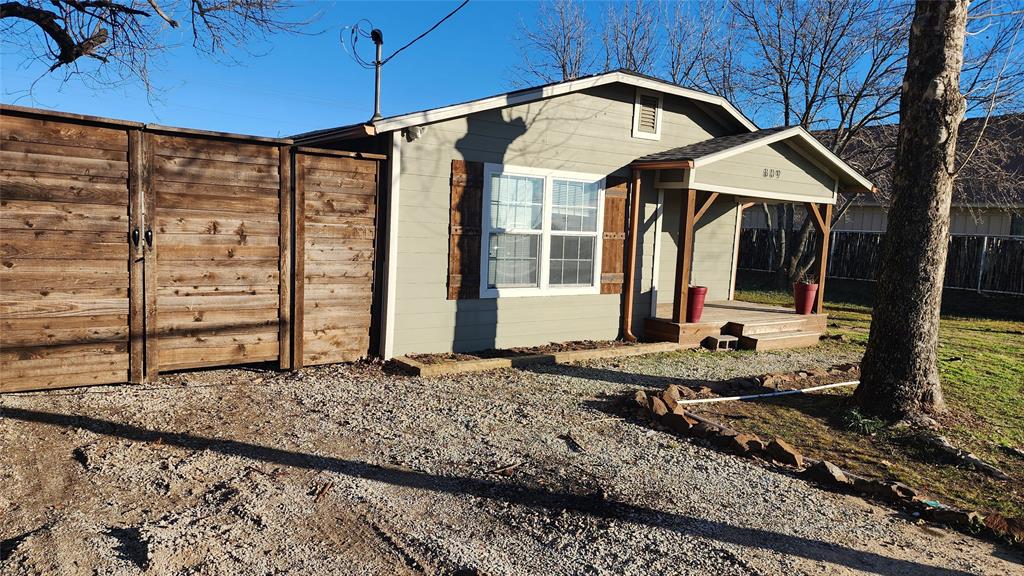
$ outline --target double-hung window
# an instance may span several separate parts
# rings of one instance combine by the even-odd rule
[[[600,293],[601,226],[603,215],[603,177],[583,174],[488,164],[485,169],[481,266],[482,272],[481,297]]]

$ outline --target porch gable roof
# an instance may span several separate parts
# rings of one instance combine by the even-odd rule
[[[848,194],[871,194],[876,190],[872,183],[827,148],[800,126],[788,127],[783,126],[718,137],[640,157],[632,163],[632,167],[642,169],[669,168],[698,168],[732,156],[777,142],[785,142],[799,153],[818,165],[838,181],[842,192]]]

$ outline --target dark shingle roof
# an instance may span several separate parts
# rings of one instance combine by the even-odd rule
[[[750,132],[713,138],[696,143],[651,154],[638,158],[634,163],[667,162],[693,160],[765,138],[776,133],[793,128],[789,126],[782,126]]]

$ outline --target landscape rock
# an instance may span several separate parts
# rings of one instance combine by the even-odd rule
[[[667,427],[676,433],[685,435],[690,433],[691,428],[697,423],[697,421],[685,415],[678,409],[669,413],[662,417],[662,423]]]
[[[650,409],[650,404],[645,392],[639,389],[634,396],[634,402],[637,406],[646,410]]]
[[[887,484],[891,495],[894,499],[909,500],[913,499],[918,496],[917,490],[904,484],[897,482],[892,482]]]
[[[984,519],[979,513],[971,511],[971,512],[947,508],[938,508],[927,511],[926,518],[932,521],[957,527],[978,527],[983,525]]]
[[[661,418],[666,415],[669,411],[666,405],[659,397],[655,396],[650,396],[650,409],[655,418]]]
[[[679,387],[674,384],[670,384],[661,394],[661,398],[670,412],[675,410],[681,397]]]
[[[768,444],[765,451],[768,456],[773,460],[782,464],[799,468],[803,468],[804,464],[804,460],[802,454],[791,445],[780,438],[775,437]]]
[[[735,453],[742,455],[746,455],[754,452],[758,452],[765,446],[758,436],[748,433],[740,433],[728,438],[727,449]]]
[[[709,438],[717,435],[720,429],[719,427],[704,421],[699,421],[691,428],[691,434],[700,438]]]
[[[822,460],[811,466],[807,471],[809,477],[813,480],[820,483],[828,485],[851,485],[852,483],[841,468],[826,460]]]
[[[764,452],[768,446],[761,438],[757,438],[748,442],[748,446],[752,454],[759,454]]]
[[[733,430],[726,428],[719,428],[716,433],[711,436],[710,438],[715,446],[722,448],[727,448],[731,445],[732,439],[739,435],[735,430]]]

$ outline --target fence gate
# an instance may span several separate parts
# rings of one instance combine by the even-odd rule
[[[282,368],[358,359],[368,355],[373,295],[378,156],[293,147],[289,141],[170,128],[3,106],[0,132],[0,392],[125,382],[140,382],[155,378],[160,371],[272,361]]]
[[[84,384],[123,382],[128,378],[129,278],[127,235],[129,226],[128,185],[129,138],[125,129],[69,125],[32,118],[4,117],[0,128],[0,307],[0,389],[7,391],[52,387],[68,381]]]
[[[295,156],[295,332],[293,366],[349,361],[367,356],[369,346],[374,275],[375,233],[378,163],[352,158],[350,154],[299,147]]]
[[[155,359],[152,333],[147,339],[147,366],[153,362],[159,371],[263,361],[278,360],[283,334],[287,343],[287,300],[281,301],[282,268],[287,283],[288,221],[282,222],[282,204],[288,204],[288,148],[273,144],[229,141],[160,133],[146,134],[147,176],[144,213],[152,225],[152,255],[156,259],[155,282],[147,283],[147,291],[155,289],[155,328]]]

